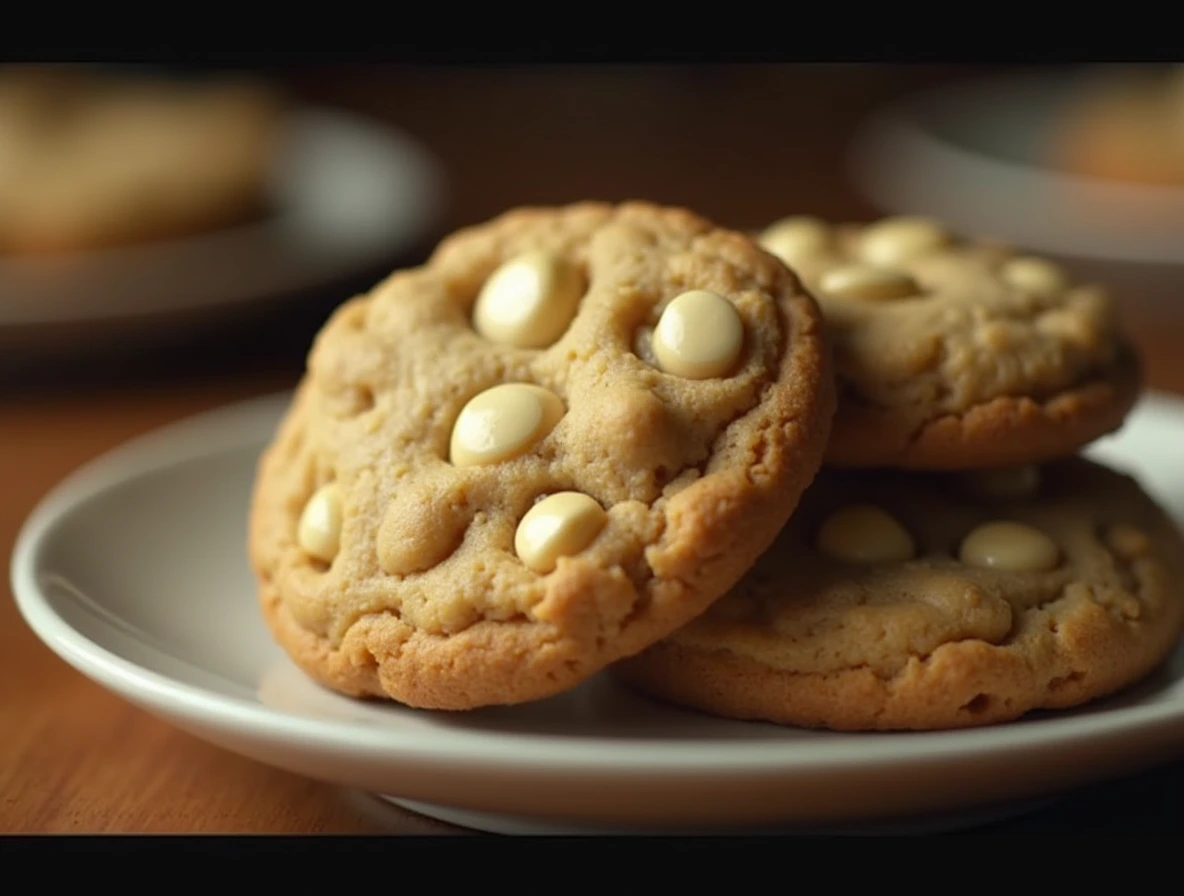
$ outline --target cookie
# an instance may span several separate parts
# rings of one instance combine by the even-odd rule
[[[1050,131],[1051,157],[1063,170],[1082,176],[1124,182],[1134,185],[1178,187],[1184,183],[1184,64],[1165,66],[1140,66],[1107,70],[1088,80],[1070,96]]]
[[[268,205],[268,183],[282,129],[282,102],[269,88],[250,80],[225,78],[185,81],[115,74],[80,66],[13,66],[0,68],[0,252],[29,254],[64,252],[118,246],[195,233],[240,223],[265,213]]]
[[[762,243],[801,276],[824,310],[834,348],[839,404],[825,463],[834,467],[890,467],[937,470],[982,468],[1039,462],[1075,452],[1089,442],[1119,427],[1139,394],[1140,370],[1136,354],[1120,330],[1112,301],[1100,286],[1075,284],[1061,267],[1045,259],[1018,254],[1003,246],[959,238],[937,221],[911,217],[887,218],[865,226],[834,226],[811,217],[794,217],[773,224],[761,236]]]
[[[739,585],[688,626],[614,669],[628,684],[654,696],[725,717],[850,731],[955,728],[1010,721],[1034,710],[1067,708],[1116,691],[1148,674],[1171,653],[1184,625],[1184,543],[1174,525],[1132,478],[1080,457],[1036,467],[952,473],[827,470],[820,474],[780,537]]]
[[[387,697],[414,707],[454,710],[527,701],[558,693],[678,628],[734,584],[776,535],[820,464],[834,406],[833,382],[821,313],[793,275],[744,234],[719,229],[691,212],[643,204],[581,204],[555,209],[522,209],[449,236],[422,267],[395,273],[367,295],[343,304],[318,335],[290,411],[261,461],[252,503],[249,545],[264,614],[278,641],[306,673],[343,694]]]

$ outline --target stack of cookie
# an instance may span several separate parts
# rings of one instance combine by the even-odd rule
[[[1184,600],[1169,588],[1178,539],[1166,518],[1131,480],[1070,455],[1118,425],[1137,395],[1137,366],[1100,291],[1070,286],[1054,267],[989,246],[960,243],[931,223],[897,219],[860,231],[794,219],[766,233],[766,246],[679,208],[586,203],[564,208],[520,210],[448,237],[423,267],[400,272],[339,309],[318,336],[290,410],[261,461],[252,502],[249,547],[264,614],[278,642],[311,677],[344,694],[390,698],[415,707],[456,710],[533,700],[566,690],[607,667],[649,694],[721,715],[836,728],[925,728],[1000,721],[1037,707],[1068,706],[1129,683],[1163,659],[1181,633]]]
[[[1118,427],[1139,395],[1139,366],[1102,288],[1075,284],[1059,266],[991,244],[959,239],[936,221],[902,216],[863,226],[834,226],[810,217],[792,217],[768,227],[759,240],[802,277],[824,312],[833,345],[839,401],[823,469],[777,542],[739,586],[683,630],[620,667],[623,677],[652,694],[726,716],[845,730],[948,728],[1011,720],[1035,708],[1065,708],[1115,690],[1149,673],[1176,645],[1184,620],[1179,537],[1168,519],[1134,480],[1075,455],[1083,446]]]

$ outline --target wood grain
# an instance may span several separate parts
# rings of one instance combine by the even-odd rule
[[[394,121],[419,136],[443,162],[452,182],[451,204],[441,230],[480,220],[513,205],[593,198],[645,198],[688,205],[723,222],[754,227],[792,210],[854,219],[874,212],[846,183],[841,152],[854,127],[879,101],[951,75],[949,69],[805,66],[696,70],[530,69],[404,71],[368,69],[290,72],[292,90],[310,99],[337,103]],[[0,832],[204,832],[445,834],[464,832],[382,804],[367,796],[277,771],[206,744],[123,702],[76,673],[37,640],[19,617],[5,578],[0,595]],[[221,404],[291,386],[300,371],[308,342],[324,314],[349,292],[302,299],[302,312],[257,322],[247,335],[203,334],[138,364],[118,345],[110,358],[69,370],[59,360],[6,373],[0,383],[0,544],[11,547],[22,521],[45,492],[80,464],[140,433]],[[1184,392],[1184,353],[1177,351],[1182,321],[1172,305],[1129,303],[1126,312],[1145,352],[1150,385]]]

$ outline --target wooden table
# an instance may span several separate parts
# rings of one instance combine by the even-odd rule
[[[419,136],[442,159],[451,179],[451,205],[441,230],[484,219],[517,204],[639,197],[687,205],[723,222],[755,227],[794,209],[853,219],[875,213],[844,181],[840,152],[857,121],[886,97],[963,72],[923,67],[889,69],[856,66],[671,70],[563,69],[332,70],[283,73],[298,95],[340,103],[396,122]],[[134,708],[76,673],[37,640],[17,614],[5,576],[0,603],[0,832],[337,832],[433,834],[464,833],[351,792],[269,768],[206,744]],[[40,497],[73,468],[134,435],[223,403],[291,386],[299,374],[308,342],[330,308],[364,281],[322,295],[299,297],[283,313],[241,323],[240,330],[190,336],[131,362],[125,350],[71,364],[59,359],[5,373],[0,385],[0,451],[4,499],[0,506],[0,543],[10,547],[23,520]],[[1001,830],[1139,829],[1179,823],[1184,774],[1183,763],[1074,794],[1035,814],[992,827]],[[1184,393],[1184,354],[1177,349],[1184,321],[1163,308],[1130,306],[1131,326],[1146,353],[1150,385]]]

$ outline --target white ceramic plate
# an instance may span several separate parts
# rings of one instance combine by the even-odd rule
[[[342,111],[307,107],[294,113],[276,158],[269,187],[276,212],[262,220],[209,233],[133,246],[39,258],[0,256],[0,342],[20,346],[32,336],[45,343],[87,333],[90,326],[150,329],[197,314],[212,314],[243,303],[321,287],[397,256],[427,236],[444,207],[444,180],[438,164],[413,138],[390,126]]]
[[[1138,264],[1173,265],[1184,263],[1184,188],[1135,184],[1080,176],[1058,169],[1049,141],[1072,99],[1092,86],[1095,78],[1115,77],[1112,71],[1085,72],[1053,68],[1036,72],[969,80],[929,90],[890,105],[872,116],[853,141],[849,162],[852,177],[874,203],[887,212],[933,215],[966,233],[989,235],[1056,256]]]
[[[303,677],[272,642],[258,614],[244,547],[248,494],[258,453],[271,433],[288,396],[277,396],[220,410],[149,435],[87,466],[47,496],[25,524],[12,561],[13,586],[21,613],[44,642],[82,673],[148,711],[226,749],[311,777],[386,795],[421,812],[474,827],[502,831],[738,830],[770,825],[785,829],[924,829],[968,822],[1107,776],[1136,770],[1184,750],[1184,648],[1155,676],[1117,697],[1064,714],[1040,714],[1013,724],[968,731],[850,735],[726,721],[662,706],[621,690],[603,675],[562,696],[529,705],[451,714],[354,701],[325,691]],[[1096,445],[1093,455],[1134,472],[1179,520],[1184,520],[1184,471],[1177,456],[1184,441],[1184,400],[1149,395],[1120,434]]]

